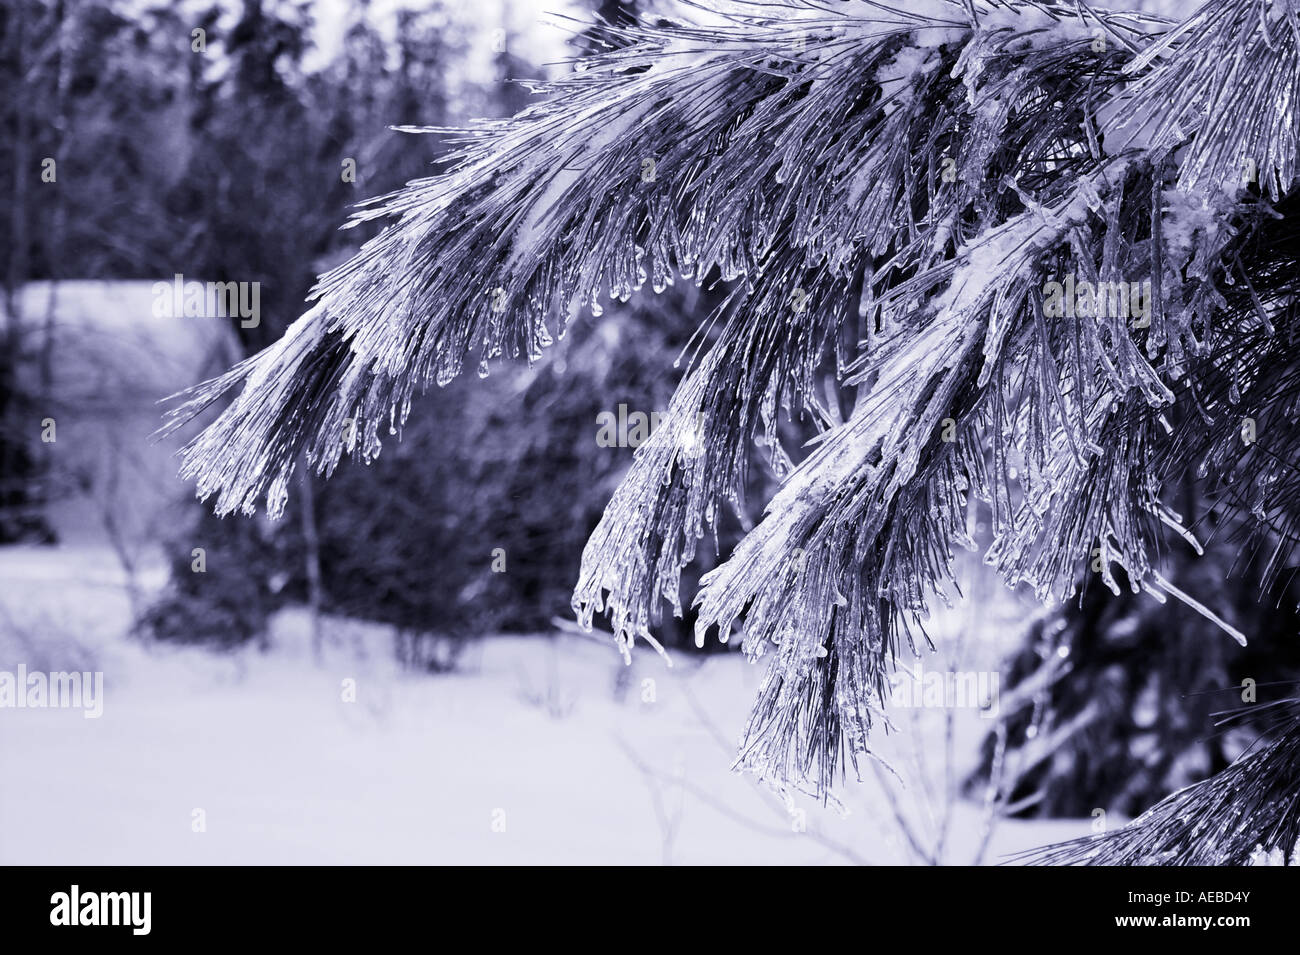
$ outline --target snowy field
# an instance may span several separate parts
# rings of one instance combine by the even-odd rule
[[[124,635],[128,609],[112,557],[101,549],[0,549],[0,670],[103,670],[104,715],[94,720],[73,709],[0,709],[0,864],[479,863],[913,863],[932,858],[963,865],[977,860],[989,815],[980,804],[947,797],[970,759],[984,723],[974,710],[955,710],[950,740],[946,711],[911,710],[882,745],[902,784],[867,769],[864,783],[844,787],[845,814],[800,796],[793,811],[752,780],[728,771],[732,750],[761,673],[738,655],[676,658],[670,670],[652,652],[639,653],[629,669],[608,645],[577,634],[486,638],[469,645],[452,674],[401,673],[392,662],[391,636],[381,628],[330,620],[328,649],[319,663],[311,656],[306,615],[292,610],[277,618],[270,651],[217,656],[198,650],[146,647]],[[992,828],[981,861],[995,864],[1018,850],[1088,832],[1087,820],[1050,823],[1001,822]],[[985,617],[987,626],[1007,633],[979,644],[992,649],[1015,633],[1010,623]],[[958,613],[951,616],[957,629],[974,618]]]

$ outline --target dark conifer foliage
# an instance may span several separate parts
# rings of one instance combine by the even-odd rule
[[[1124,828],[1057,845],[1029,854],[1027,858],[1044,864],[1145,865],[1300,865],[1300,701],[1291,696],[1269,708],[1272,732],[1227,769],[1210,778],[1168,796]]]

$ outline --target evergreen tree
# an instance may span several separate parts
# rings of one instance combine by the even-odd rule
[[[773,781],[823,792],[871,751],[870,740],[897,652],[922,645],[929,603],[953,590],[953,546],[979,547],[967,529],[975,501],[992,510],[985,561],[1044,600],[1070,600],[1085,573],[1110,588],[1183,603],[1238,640],[1246,636],[1165,573],[1169,547],[1195,541],[1197,516],[1176,510],[1190,481],[1261,563],[1260,587],[1269,594],[1291,565],[1300,511],[1297,367],[1296,107],[1300,73],[1300,18],[1288,2],[1212,0],[1181,24],[1053,2],[818,3],[786,0],[705,28],[665,23],[610,28],[610,48],[511,120],[474,129],[454,168],[384,198],[355,217],[389,227],[316,285],[314,306],[273,346],[195,391],[170,419],[173,428],[240,385],[234,401],[187,448],[183,470],[221,513],[282,510],[298,462],[328,475],[345,453],[371,460],[419,391],[497,357],[535,359],[582,311],[681,279],[729,289],[723,306],[703,319],[666,422],[641,449],[588,543],[572,604],[586,627],[603,610],[623,651],[651,635],[664,601],[681,614],[681,573],[726,508],[743,502],[754,442],[786,478],[757,524],[695,594],[697,640],[742,621],[745,649],[771,661],[742,745],[741,765]],[[1300,832],[1293,785],[1300,725],[1284,706],[1264,745],[1218,775],[1075,854],[1102,861],[1244,861],[1253,850],[1290,852]],[[781,410],[820,426],[810,453],[782,447]],[[826,397],[828,368],[841,390]]]

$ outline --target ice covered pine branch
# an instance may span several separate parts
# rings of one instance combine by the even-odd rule
[[[740,764],[774,782],[824,793],[865,755],[896,652],[920,641],[928,603],[951,586],[954,546],[977,547],[966,528],[973,501],[993,512],[986,559],[1012,585],[1027,583],[1043,599],[1067,599],[1092,561],[1106,584],[1187,600],[1158,571],[1167,535],[1193,536],[1168,503],[1170,488],[1192,479],[1222,495],[1247,530],[1276,548],[1279,569],[1295,540],[1297,429],[1295,198],[1300,23],[1290,2],[1211,0],[1182,25],[1070,3],[975,0],[897,4],[782,0],[707,26],[665,23],[614,30],[619,43],[554,83],[522,114],[468,129],[451,171],[374,200],[357,215],[387,228],[315,287],[312,306],[276,345],[186,395],[168,417],[170,431],[238,387],[228,407],[185,448],[182,471],[221,512],[281,511],[297,461],[328,475],[344,453],[372,459],[385,434],[399,434],[416,392],[497,358],[532,360],[584,310],[678,281],[727,285],[726,307],[702,319],[698,350],[661,427],[641,449],[587,546],[572,603],[584,626],[603,612],[624,652],[651,635],[664,603],[681,614],[681,573],[726,507],[741,501],[755,443],[779,456],[778,416],[816,410],[819,374],[846,337],[857,345],[838,365],[842,384],[858,397],[850,418],[829,428],[769,502],[763,520],[695,593],[700,639],[742,622],[746,650],[771,661],[741,747]],[[1242,419],[1255,422],[1258,441],[1242,442]]]

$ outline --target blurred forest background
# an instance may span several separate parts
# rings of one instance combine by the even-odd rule
[[[433,643],[470,634],[537,631],[566,611],[582,547],[634,449],[597,444],[598,414],[663,411],[679,375],[674,363],[710,295],[692,288],[614,308],[575,329],[533,369],[503,366],[431,394],[375,467],[345,466],[330,482],[311,480],[284,522],[217,520],[198,504],[131,522],[121,512],[147,491],[123,486],[121,472],[136,451],[139,427],[89,462],[39,438],[41,420],[53,418],[66,445],[82,435],[81,422],[157,416],[153,402],[275,342],[298,314],[317,274],[352,254],[373,230],[340,230],[354,204],[434,172],[453,144],[446,134],[397,132],[395,126],[443,127],[512,114],[527,104],[527,80],[567,64],[533,62],[539,51],[576,58],[597,41],[580,31],[566,45],[530,4],[473,6],[437,0],[406,4],[274,2],[146,6],[122,0],[17,0],[0,14],[4,134],[0,160],[14,184],[0,199],[9,242],[4,255],[5,342],[0,367],[0,542],[56,542],[86,522],[105,523],[119,556],[138,565],[158,533],[173,570],[166,595],[140,608],[140,626],[156,638],[231,646],[259,638],[271,613],[287,602],[305,602],[319,613],[378,620],[401,628],[403,651],[433,663]],[[113,396],[103,386],[77,396],[67,351],[97,347],[65,327],[100,322],[113,294],[87,280],[111,281],[136,325],[149,327]],[[153,317],[143,289],[177,274],[187,281],[258,283],[261,320]],[[170,380],[137,380],[159,348],[182,356]],[[572,8],[574,16],[627,22],[634,3]],[[327,14],[337,36],[332,49],[313,43]],[[53,160],[54,182],[31,179],[46,157]],[[84,353],[79,364],[105,365],[109,356]],[[194,572],[194,548],[203,549],[204,572]]]
[[[725,291],[687,284],[612,307],[577,324],[533,368],[498,366],[430,393],[372,467],[344,463],[331,480],[305,479],[283,521],[214,518],[174,476],[173,447],[149,446],[161,399],[274,342],[298,315],[317,274],[352,254],[368,236],[366,227],[340,231],[353,204],[436,172],[454,143],[450,134],[398,132],[394,126],[446,127],[518,112],[531,96],[526,80],[571,67],[545,57],[580,57],[601,42],[580,23],[665,13],[668,3],[575,1],[563,9],[579,19],[570,40],[541,20],[542,4],[412,0],[402,3],[251,0],[153,5],[132,0],[7,0],[0,12],[0,258],[0,545],[58,548],[90,540],[106,544],[126,573],[139,638],[232,649],[264,640],[270,618],[287,605],[307,606],[320,642],[332,617],[390,625],[398,658],[415,669],[452,669],[465,640],[488,633],[540,633],[567,615],[582,548],[634,451],[597,442],[598,416],[625,408],[646,414],[666,409],[690,334]],[[1228,541],[1202,559],[1175,552],[1167,576],[1258,641],[1241,649],[1195,612],[1089,586],[1081,604],[1028,617],[1007,671],[1001,722],[988,735],[967,787],[979,792],[1015,754],[1023,770],[1005,796],[1012,814],[1085,815],[1097,806],[1133,814],[1174,789],[1221,769],[1252,738],[1249,725],[1216,735],[1211,714],[1233,703],[1242,679],[1293,679],[1300,673],[1295,594],[1260,604],[1245,572],[1228,578],[1235,550]],[[261,321],[154,317],[152,285],[178,274],[195,281],[259,283]],[[756,454],[749,504],[718,543],[723,556],[744,523],[755,520],[778,477]],[[671,647],[689,647],[687,620],[665,619],[660,638]],[[717,560],[710,543],[685,581],[688,590]],[[141,579],[152,565],[168,568],[159,587]],[[811,425],[790,424],[793,448]]]

